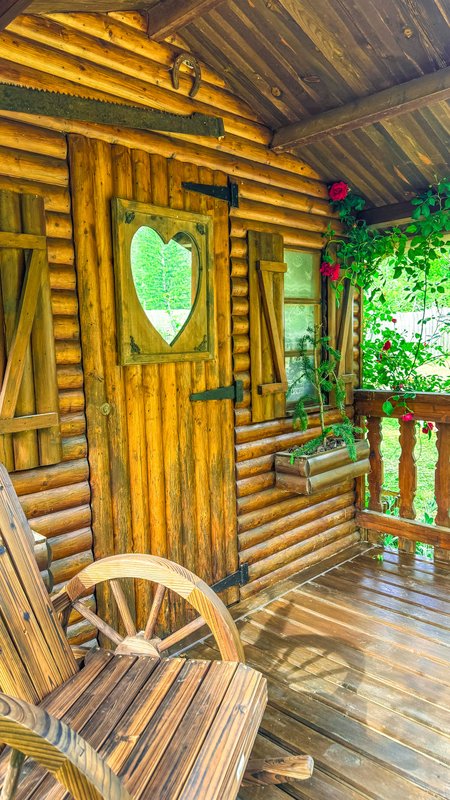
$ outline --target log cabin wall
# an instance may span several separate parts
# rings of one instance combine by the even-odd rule
[[[67,142],[63,134],[11,120],[0,119],[0,188],[43,196],[45,205],[52,306],[53,315],[62,442],[62,462],[54,465],[16,472],[11,478],[33,530],[49,538],[53,557],[52,568],[56,588],[93,560],[89,477],[80,339],[72,231]],[[87,623],[75,619],[70,634],[76,644],[92,638]]]
[[[250,108],[227,89],[223,77],[203,66],[201,88],[194,101],[187,96],[193,82],[187,72],[182,73],[179,92],[173,89],[169,70],[181,47],[148,41],[141,15],[116,13],[107,15],[77,14],[19,17],[0,37],[0,67],[4,81],[118,102],[138,102],[178,113],[200,112],[221,114],[227,134],[221,141],[149,133],[50,118],[37,119],[33,126],[25,115],[0,112],[1,187],[15,187],[43,193],[46,203],[63,433],[64,462],[56,467],[13,476],[27,513],[36,529],[53,538],[57,581],[65,579],[92,558],[87,451],[69,183],[66,134],[75,134],[170,161],[182,162],[205,180],[214,171],[233,178],[239,185],[240,205],[229,215],[232,347],[234,377],[244,382],[244,400],[236,409],[235,443],[238,538],[241,560],[250,562],[250,583],[242,589],[243,597],[356,541],[353,484],[348,483],[310,499],[289,494],[274,487],[274,452],[301,440],[306,435],[293,432],[290,418],[251,424],[251,405],[247,231],[279,232],[287,246],[319,250],[330,216],[326,187],[312,168],[288,154],[276,155],[267,148],[272,133],[260,123]],[[350,368],[358,335],[356,329],[348,351]],[[94,513],[97,538],[101,536],[98,513]],[[91,473],[91,485],[99,478]],[[329,420],[336,416],[330,408]]]

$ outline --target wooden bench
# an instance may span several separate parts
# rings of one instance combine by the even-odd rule
[[[0,760],[1,800],[59,798],[124,800],[128,798],[229,800],[236,797],[266,703],[266,681],[258,672],[246,666],[237,630],[231,616],[216,594],[202,581],[184,568],[160,558],[142,555],[116,556],[93,563],[71,580],[52,604],[34,559],[32,534],[5,469],[0,467],[0,691],[0,742],[7,745]],[[214,662],[162,657],[167,645],[152,635],[164,593],[164,586],[179,594],[195,608],[216,639],[223,661]],[[117,646],[114,651],[94,649],[80,667],[63,632],[69,611],[74,608],[91,621]],[[120,581],[123,577],[157,582],[155,599],[145,631],[137,634]],[[86,591],[107,580],[117,603],[127,636],[120,635],[99,618],[81,599]]]

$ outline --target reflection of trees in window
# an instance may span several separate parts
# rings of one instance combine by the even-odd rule
[[[138,298],[148,317],[160,334],[168,343],[172,342],[188,318],[194,302],[198,284],[198,276],[197,263],[193,264],[193,242],[186,233],[178,233],[166,245],[157,232],[151,228],[142,226],[136,231],[131,244],[131,261],[133,277]]]
[[[298,381],[302,366],[299,342],[309,329],[313,329],[320,324],[321,314],[321,294],[319,266],[320,262],[320,254],[316,252],[290,249],[285,249],[284,254],[284,259],[287,264],[284,287],[285,297],[284,322],[285,359],[287,379],[290,387],[297,381],[295,389],[289,393],[288,398],[291,402],[296,401],[300,398],[312,398],[314,393],[313,386],[306,380]],[[306,353],[312,362],[313,351]]]

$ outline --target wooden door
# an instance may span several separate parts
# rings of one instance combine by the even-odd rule
[[[227,176],[143,152],[75,136],[70,141],[74,226],[87,409],[88,439],[95,553],[97,558],[113,553],[134,552],[150,553],[167,557],[193,570],[210,584],[238,569],[234,472],[233,400],[216,400],[192,403],[190,394],[232,384],[228,216],[228,204],[183,190],[182,181],[224,184]],[[118,197],[174,208],[213,214],[216,340],[215,358],[207,361],[118,366],[111,219],[111,197]],[[137,620],[142,625],[149,611],[150,597],[147,586],[137,586],[129,599],[135,601]],[[106,597],[97,597],[102,611],[114,619],[114,604]],[[174,605],[167,612],[171,624],[184,622],[182,611]]]

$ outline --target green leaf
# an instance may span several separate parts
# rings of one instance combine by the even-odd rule
[[[382,405],[382,409],[384,413],[388,416],[391,416],[394,410],[394,407],[392,403],[388,400],[386,400]]]

